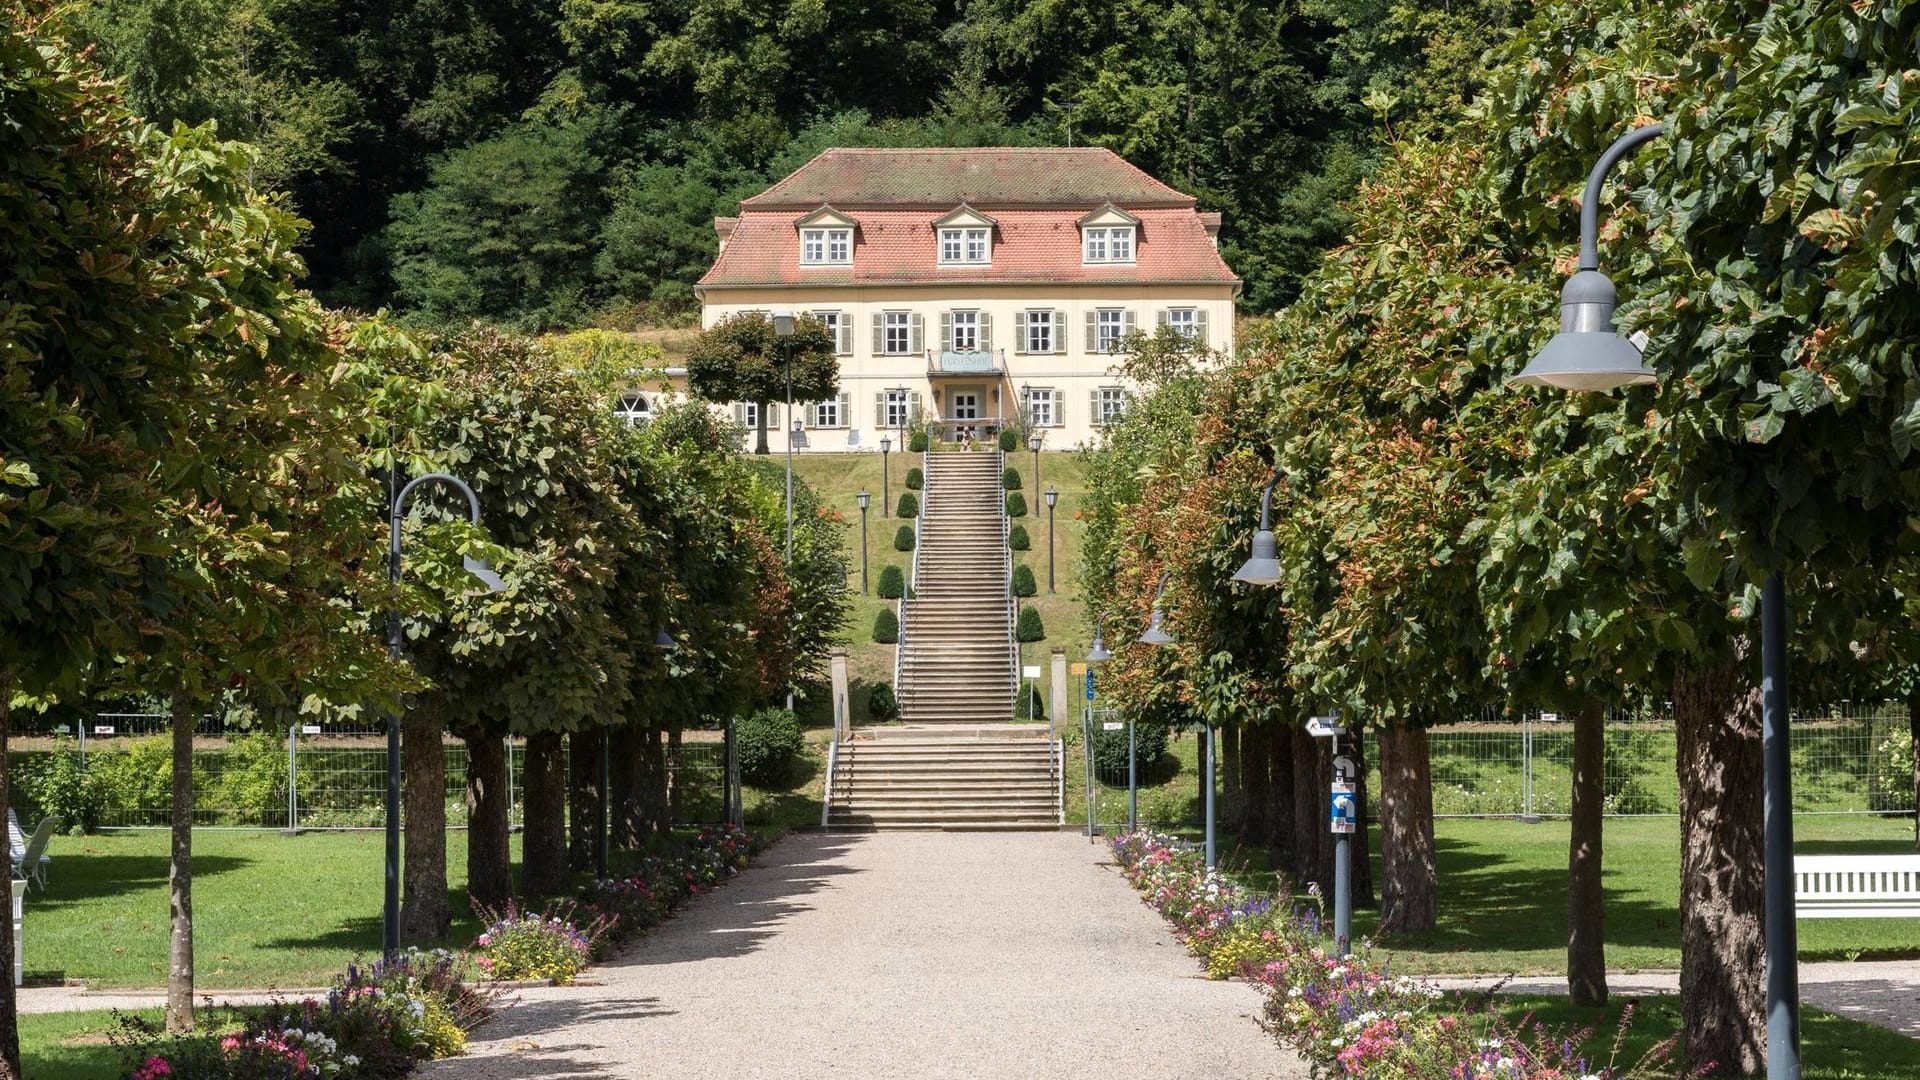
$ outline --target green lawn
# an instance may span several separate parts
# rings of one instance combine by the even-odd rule
[[[1802,1014],[1802,1047],[1805,1080],[1920,1080],[1920,1042],[1878,1026],[1810,1008]],[[1617,998],[1605,1009],[1575,1008],[1563,997],[1501,997],[1498,1010],[1513,1024],[1544,1024],[1550,1032],[1564,1036],[1589,1027],[1595,1031],[1583,1051],[1595,1066],[1608,1062],[1621,1013],[1628,999]],[[1678,1000],[1673,995],[1638,999],[1635,1018],[1615,1062],[1623,1068],[1640,1060],[1656,1044],[1668,1038],[1682,1026]]]
[[[288,838],[271,831],[196,832],[194,861],[197,985],[203,989],[325,986],[353,957],[378,954],[380,943],[383,833],[314,833]],[[102,987],[159,986],[166,980],[168,834],[162,830],[54,838],[50,888],[27,897],[22,935],[24,974],[31,983],[81,979]],[[449,875],[456,921],[449,940],[464,945],[478,931],[464,898],[466,834],[454,831],[448,835]]]
[[[115,1014],[105,1011],[21,1016],[19,1021],[24,1075],[31,1080],[113,1080],[121,1075],[119,1054],[107,1041],[107,1034],[116,1028]],[[162,1019],[161,1010],[147,1010],[130,1014],[156,1022]]]
[[[1433,933],[1382,940],[1375,947],[1391,955],[1394,968],[1404,973],[1549,975],[1564,972],[1566,931],[1565,899],[1568,828],[1566,821],[1443,820],[1438,823],[1439,926]],[[1609,819],[1605,825],[1607,966],[1617,970],[1678,968],[1679,823],[1673,818]],[[1920,920],[1816,919],[1798,922],[1800,953],[1806,961],[1920,956]],[[1796,849],[1802,853],[1911,852],[1911,822],[1861,815],[1796,818]],[[1241,852],[1229,838],[1223,845],[1222,862],[1263,866],[1263,852]],[[1356,911],[1355,934],[1365,937],[1377,926],[1377,910]],[[1378,829],[1372,835],[1375,881],[1379,882]]]

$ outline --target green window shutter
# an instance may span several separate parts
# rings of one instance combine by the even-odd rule
[[[1198,341],[1203,345],[1208,342],[1208,312],[1203,308],[1195,311],[1195,331]]]
[[[1023,353],[1027,351],[1028,342],[1027,323],[1027,315],[1025,311],[1017,311],[1015,315],[1015,335],[1014,352]]]
[[[924,317],[920,314],[916,313],[911,316],[911,332],[908,352],[913,353],[921,353],[925,351],[924,340]]]
[[[1086,350],[1089,354],[1098,352],[1098,322],[1099,314],[1097,309],[1089,309],[1086,314]]]
[[[991,315],[983,311],[979,315],[979,350],[984,351],[991,351],[992,345],[992,322]]]
[[[1055,310],[1053,319],[1050,344],[1054,353],[1063,354],[1069,352],[1066,342],[1067,324],[1067,312],[1063,310]]]
[[[940,350],[946,352],[953,350],[953,312],[943,310],[940,314]]]
[[[877,312],[872,315],[873,343],[873,354],[877,356],[885,353],[885,318],[884,313]]]

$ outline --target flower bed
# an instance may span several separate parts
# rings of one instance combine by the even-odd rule
[[[1630,1065],[1589,1061],[1582,1054],[1594,1031],[1558,1032],[1528,1021],[1508,1023],[1482,1001],[1445,997],[1436,987],[1407,977],[1392,977],[1385,962],[1363,949],[1344,959],[1328,954],[1318,892],[1311,888],[1304,904],[1287,894],[1261,895],[1230,875],[1205,868],[1202,854],[1175,838],[1145,831],[1113,838],[1111,851],[1127,880],[1178,929],[1186,946],[1205,961],[1211,978],[1242,977],[1262,988],[1266,996],[1265,1015],[1270,1031],[1307,1061],[1316,1077],[1360,1077],[1369,1080],[1634,1080],[1671,1075],[1672,1039]],[[1616,1058],[1632,1013],[1630,1009],[1612,1043]]]

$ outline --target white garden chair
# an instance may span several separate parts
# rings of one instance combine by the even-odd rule
[[[20,834],[17,818],[13,810],[8,810],[10,847],[12,856],[12,873],[15,878],[24,878],[44,888],[47,881],[47,871],[51,860],[46,850],[52,835],[62,820],[52,814],[42,818],[31,836],[22,843],[17,841]]]

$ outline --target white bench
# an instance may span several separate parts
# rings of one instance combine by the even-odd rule
[[[1879,918],[1920,916],[1920,855],[1829,855],[1794,857],[1796,907],[1799,918]]]

